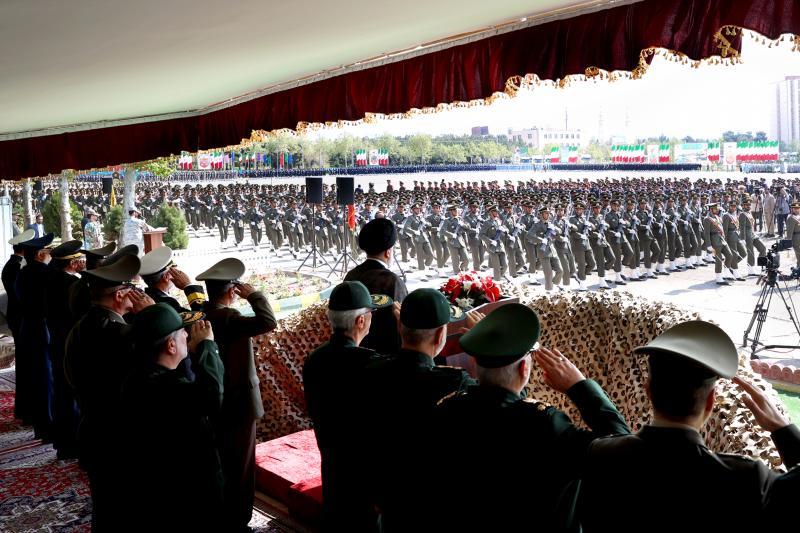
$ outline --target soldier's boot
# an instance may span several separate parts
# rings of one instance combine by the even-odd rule
[[[586,286],[585,280],[578,279],[578,286],[576,290],[580,292],[585,292],[588,290]]]
[[[670,272],[674,272],[678,270],[677,266],[676,265],[676,261],[672,260],[674,261],[670,261],[670,264],[668,269]]]
[[[622,276],[622,275],[621,271],[616,271],[614,276],[614,280],[613,280],[616,285],[626,285],[626,283]]]
[[[723,269],[723,278],[727,280],[735,280],[736,277],[733,271],[733,269],[725,267]]]
[[[536,278],[535,273],[530,273],[527,275],[528,279],[528,284],[531,285],[541,285],[541,282]]]
[[[662,262],[663,263],[658,263],[657,266],[656,274],[663,275],[669,275],[665,268],[665,264]]]
[[[730,285],[730,283],[724,279],[722,274],[720,273],[716,275],[716,284],[719,285]]]
[[[653,273],[653,269],[651,268],[647,268],[643,277],[645,279],[657,278],[655,277],[657,276]]]
[[[759,276],[760,274],[757,270],[755,266],[748,266],[748,276]]]
[[[606,282],[604,276],[598,276],[598,288],[601,289],[609,289],[610,287]]]
[[[742,276],[740,273],[739,269],[733,269],[734,277],[737,281],[745,281],[746,279],[746,277]]]

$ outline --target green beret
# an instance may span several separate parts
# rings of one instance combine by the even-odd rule
[[[402,303],[400,317],[401,323],[406,327],[412,329],[432,329],[437,328],[452,321],[460,320],[463,316],[463,312],[459,308],[452,306],[440,291],[430,288],[421,288],[413,291],[406,296]]]
[[[182,328],[187,324],[195,321],[193,313],[189,314],[190,321],[186,322],[183,319],[172,307],[164,303],[159,303],[149,306],[136,314],[133,326],[133,337],[137,345],[141,347],[153,347],[155,343],[163,339],[168,335]]]
[[[485,368],[498,368],[512,364],[522,359],[535,345],[540,335],[540,323],[539,318],[535,311],[525,305],[517,303],[511,303],[496,309],[479,322],[460,338],[461,347],[466,353],[475,358],[478,365]]]
[[[365,285],[358,281],[345,281],[335,287],[332,291],[329,298],[328,308],[333,311],[345,311],[366,308],[373,309],[382,308],[390,306],[393,302],[392,298],[382,294],[371,295]]]

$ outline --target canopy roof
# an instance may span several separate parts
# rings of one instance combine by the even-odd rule
[[[41,0],[2,2],[0,10],[0,71],[0,133],[25,132],[59,126],[79,126],[85,123],[161,115],[201,109],[264,88],[392,52],[529,15],[545,13],[586,2],[571,0],[497,0],[490,2],[465,2],[458,0],[412,0],[396,1],[352,0],[346,3],[327,0],[238,0],[233,2],[220,0]]]
[[[0,5],[0,131],[0,178],[16,178],[141,161],[189,150],[208,149],[238,143],[256,129],[296,128],[301,123],[361,119],[370,114],[402,113],[412,109],[487,98],[498,92],[514,93],[528,73],[550,80],[573,74],[602,75],[602,71],[629,70],[642,74],[656,46],[696,59],[717,55],[736,59],[743,27],[774,38],[786,33],[800,34],[800,3],[793,0],[539,0],[497,0],[469,5],[454,0],[387,2],[352,0],[345,5],[320,0],[259,2],[243,0],[234,3],[215,0],[84,0],[72,2],[11,0]],[[498,24],[502,27],[443,43],[431,42]],[[501,24],[516,19],[516,25]]]

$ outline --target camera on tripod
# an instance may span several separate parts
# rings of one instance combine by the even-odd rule
[[[779,252],[790,249],[792,246],[792,240],[783,239],[776,242],[771,246],[766,255],[766,256],[757,258],[757,265],[765,268],[768,270],[777,270],[780,265],[780,259]]]

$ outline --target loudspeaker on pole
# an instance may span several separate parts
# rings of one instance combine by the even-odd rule
[[[103,177],[101,178],[102,184],[102,190],[103,194],[110,194],[112,190],[113,182],[113,178],[111,177]]]
[[[322,177],[305,177],[306,193],[306,202],[312,204],[323,204],[323,194]]]
[[[352,177],[336,177],[337,195],[337,205],[349,205],[354,204],[354,178]]]

